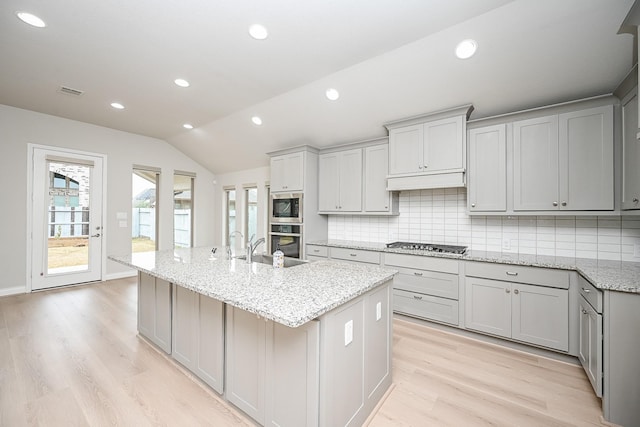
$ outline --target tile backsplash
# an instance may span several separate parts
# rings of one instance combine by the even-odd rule
[[[399,217],[331,215],[328,222],[328,238],[335,239],[387,243],[393,241],[412,241],[464,245],[476,250],[614,260],[640,261],[640,216],[469,216],[466,211],[466,188],[448,188],[441,189],[404,191],[400,193]]]

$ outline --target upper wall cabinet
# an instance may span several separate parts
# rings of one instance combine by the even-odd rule
[[[271,171],[270,191],[273,193],[282,192],[302,192],[304,187],[304,176],[303,172],[304,164],[304,152],[298,152],[296,153],[287,154],[271,157],[270,161]]]
[[[577,213],[605,214],[614,211],[614,159],[613,104],[617,101],[612,95],[595,98],[470,122],[469,139],[469,212],[489,214],[504,213],[511,215]]]
[[[473,108],[471,104],[461,107],[385,124],[389,132],[389,176],[387,182],[387,190],[405,190],[431,188],[460,187],[465,185],[464,176],[466,161],[466,121]]]
[[[386,184],[388,165],[388,145],[386,137],[323,150],[319,156],[319,197],[318,208],[320,214],[356,214],[379,215],[398,215],[398,194],[387,191]]]
[[[627,210],[631,210],[640,209],[640,141],[636,137],[638,125],[638,105],[637,86],[631,92],[626,95],[622,101],[622,150],[623,154],[622,175],[622,209]]]

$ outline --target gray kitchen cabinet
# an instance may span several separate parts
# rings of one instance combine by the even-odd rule
[[[362,149],[353,149],[351,150],[341,151],[323,154],[319,155],[319,212],[357,212],[362,210],[362,199],[363,155]]]
[[[602,398],[602,375],[603,377],[602,352],[603,339],[602,330],[602,314],[597,312],[595,308],[581,295],[579,303],[580,318],[579,323],[579,350],[578,357],[597,396]]]
[[[588,109],[517,121],[513,121],[513,207],[514,211],[593,210],[613,210],[613,105],[606,105]]]
[[[328,249],[326,246],[322,246],[307,244],[305,254],[306,252],[306,259],[310,261],[324,260],[328,259]]]
[[[466,263],[465,268],[465,326],[469,329],[566,352],[569,350],[569,280],[567,272],[528,267],[497,265],[499,264]],[[496,280],[504,275],[510,279]]]
[[[223,393],[224,353],[224,305],[219,301],[179,286],[175,286],[173,294],[173,323],[172,356],[206,383],[219,393]]]
[[[407,315],[459,326],[458,301],[459,294],[458,267],[458,261],[449,259],[425,257],[390,253],[385,255],[385,266],[397,269],[398,273],[394,280],[394,303],[393,308],[395,312]]]
[[[386,189],[389,161],[388,144],[382,144],[364,148],[364,212],[391,212],[394,208],[397,212],[397,200],[394,201],[393,193]]]
[[[621,103],[622,107],[622,150],[623,154],[622,171],[622,199],[621,204],[623,210],[640,209],[640,140],[637,139],[638,123],[638,105],[637,86],[630,93],[625,96]]]
[[[171,301],[172,285],[166,281],[141,272],[138,272],[138,329],[139,333],[155,344],[165,352],[171,355],[172,347],[172,314]]]
[[[470,105],[460,107],[386,124],[389,134],[389,178],[387,182],[387,189],[393,191],[426,188],[459,187],[465,185],[464,178],[464,173],[466,165],[466,121],[473,107]]]
[[[469,130],[468,206],[470,211],[481,211],[504,212],[507,208],[507,195],[506,191],[507,179],[506,166],[507,162],[506,151],[506,123]]]
[[[272,193],[283,192],[302,192],[304,187],[304,152],[296,152],[298,153],[285,154],[271,157],[270,161],[271,173],[270,190]]]
[[[330,253],[331,258],[343,261],[358,263],[380,264],[381,260],[380,252],[355,249],[342,248],[338,247],[332,247]]]
[[[368,295],[365,300],[365,306],[364,353],[363,357],[365,362],[364,369],[365,385],[364,383],[365,398],[369,401],[378,401],[388,388],[384,386],[391,381],[392,333],[391,313],[392,287],[384,286]]]

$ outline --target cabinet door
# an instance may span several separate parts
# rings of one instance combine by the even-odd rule
[[[614,206],[613,163],[613,105],[599,107],[559,115],[559,171],[560,209],[573,210],[613,210]]]
[[[568,297],[568,290],[521,284],[512,284],[512,338],[518,340],[567,352],[569,336],[568,329],[569,316]]]
[[[579,310],[580,310],[579,333],[579,359],[592,385],[597,396],[602,398],[602,359],[603,355],[602,350],[602,316],[595,311],[584,298],[580,297]]]
[[[338,153],[331,153],[327,154],[323,154],[319,156],[319,181],[318,185],[319,195],[318,205],[321,212],[326,212],[339,211],[339,163]]]
[[[513,147],[514,211],[554,210],[558,209],[558,116],[552,116],[513,122]]]
[[[176,285],[173,295],[173,325],[172,354],[175,359],[189,369],[193,371],[196,366],[196,361],[197,357],[196,350],[197,329],[198,325],[197,308],[198,294],[190,290]]]
[[[345,212],[358,212],[362,210],[362,149],[356,149],[338,153],[339,155],[339,210]]]
[[[168,354],[171,354],[172,348],[172,343],[171,284],[165,280],[159,279],[144,273],[139,273],[138,304],[138,332],[151,341]]]
[[[365,395],[367,399],[382,397],[387,388],[381,386],[390,381],[391,371],[391,342],[392,338],[391,329],[390,303],[392,287],[383,285],[380,289],[367,296],[365,303],[365,344],[364,348],[365,376]]]
[[[365,188],[364,197],[364,210],[368,212],[388,212],[391,208],[390,192],[386,190],[389,157],[388,154],[388,145],[383,145],[373,146],[365,148],[365,175],[364,184]]]
[[[227,305],[226,310],[226,341],[227,345],[226,352],[226,389],[225,394],[227,399],[259,423],[264,425],[265,409],[265,352],[266,326],[267,322],[252,313]]]
[[[420,124],[389,130],[389,173],[393,175],[422,172],[424,166],[423,149],[423,144],[424,140],[423,136],[424,128],[424,124]]]
[[[291,328],[272,322],[267,322],[266,357],[266,420],[264,425],[273,427],[286,426],[318,426],[319,380],[319,334],[320,328],[319,321],[315,320],[297,328]]]
[[[153,341],[155,326],[155,278],[147,274],[139,272],[138,275],[138,332],[145,337]]]
[[[285,156],[275,156],[270,159],[270,188],[271,192],[279,192],[284,191],[285,183]]]
[[[198,300],[197,315],[198,321],[196,342],[197,340],[197,363],[195,367],[196,374],[206,383],[219,393],[223,394],[224,386],[223,380],[224,374],[224,304],[220,301],[214,299],[203,295],[198,295]]]
[[[466,277],[465,288],[466,301],[465,304],[465,324],[467,328],[476,330],[507,338],[511,337],[511,286],[509,283],[472,277]]]
[[[464,141],[465,123],[464,116],[457,116],[455,117],[429,122],[424,125],[424,172],[430,172],[450,170],[462,170],[464,167]]]
[[[469,182],[469,211],[506,211],[506,124],[498,125],[475,129],[469,131],[469,166],[468,170]]]
[[[622,101],[622,127],[623,131],[622,140],[623,150],[622,177],[622,209],[640,209],[640,140],[637,139],[638,125],[638,104],[637,87]]]
[[[271,183],[270,181],[271,192],[298,192],[303,191],[303,186],[304,182],[303,177],[304,153],[298,153],[272,157],[270,161],[271,171]]]

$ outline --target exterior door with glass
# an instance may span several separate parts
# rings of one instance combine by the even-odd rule
[[[36,290],[102,280],[102,241],[103,237],[102,216],[103,157],[51,149],[33,147],[32,228],[31,290]]]

